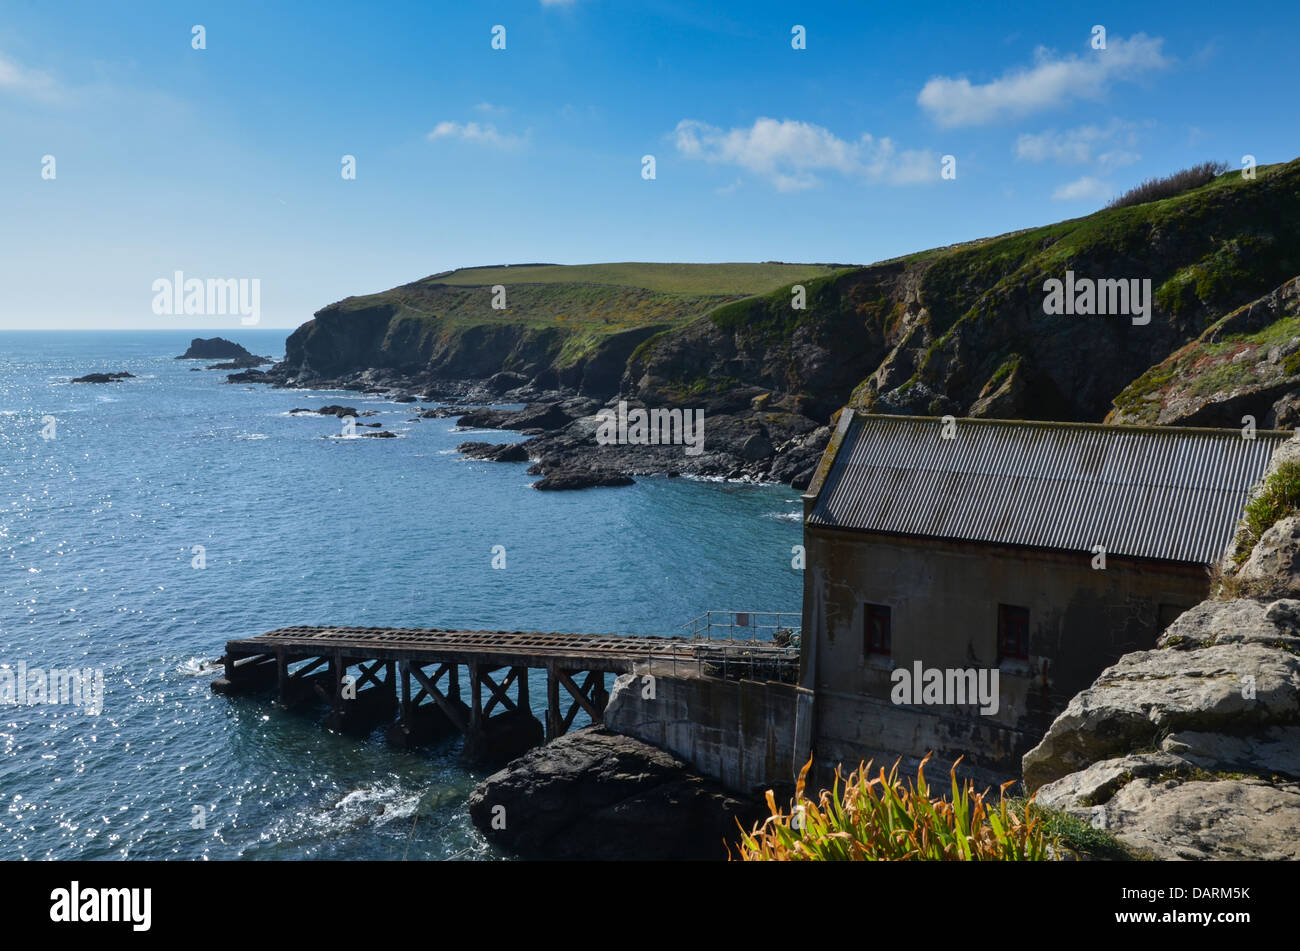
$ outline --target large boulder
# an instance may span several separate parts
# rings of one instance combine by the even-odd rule
[[[1235,576],[1245,589],[1253,594],[1279,596],[1300,592],[1300,516],[1292,515],[1281,519],[1264,532],[1246,561]]]
[[[1172,770],[1152,776],[1131,776],[1102,801],[1080,807],[1074,799],[1052,795],[1055,784],[1040,791],[1039,804],[1062,807],[1108,832],[1130,850],[1162,859],[1300,860],[1300,784],[1247,776],[1185,774]]]
[[[494,843],[524,858],[602,860],[721,860],[727,857],[726,841],[736,841],[739,819],[747,829],[767,812],[759,803],[737,799],[713,783],[694,774],[676,757],[641,741],[597,727],[588,727],[565,735],[527,753],[483,781],[469,798],[469,813],[476,826]]]
[[[1038,804],[1070,812],[1109,832],[1124,845],[1163,858],[1300,858],[1300,600],[1270,601],[1206,601],[1178,617],[1158,642],[1157,649],[1125,655],[1072,701],[1022,762],[1025,786],[1036,791]]]

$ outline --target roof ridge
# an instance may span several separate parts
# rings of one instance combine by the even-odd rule
[[[1002,426],[1103,432],[1116,434],[1137,433],[1180,435],[1196,435],[1241,438],[1241,429],[1232,427],[1217,428],[1213,427],[1157,426],[1040,420],[1019,420],[967,417],[952,417],[956,423],[973,424],[984,426]],[[855,411],[854,421],[900,421],[933,423],[941,425],[947,417],[869,413]],[[1263,436],[1271,438],[1288,439],[1300,431],[1256,428],[1256,438]]]

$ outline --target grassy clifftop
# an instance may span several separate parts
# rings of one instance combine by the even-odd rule
[[[484,286],[518,284],[559,284],[604,285],[643,289],[672,295],[721,296],[743,296],[769,291],[818,274],[823,274],[842,266],[790,264],[774,262],[756,263],[672,263],[622,262],[581,265],[525,264],[520,265],[465,268],[426,278],[426,282],[459,286]]]
[[[615,387],[628,353],[647,336],[691,321],[719,304],[834,271],[834,266],[772,263],[677,264],[630,262],[573,266],[538,264],[469,268],[439,274],[375,294],[348,298],[322,309],[288,340],[286,362],[296,369],[324,377],[374,367],[466,377],[485,376],[503,369],[531,375],[551,370],[567,383],[598,392]],[[493,307],[496,285],[504,288],[504,308]],[[591,364],[597,365],[596,376],[586,381]]]

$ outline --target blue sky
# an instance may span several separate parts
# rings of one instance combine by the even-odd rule
[[[1237,10],[1201,3],[979,4],[975,5],[623,2],[604,0],[355,4],[42,2],[5,4],[0,25],[0,328],[240,328],[239,318],[155,315],[151,284],[180,270],[188,277],[259,279],[262,327],[295,327],[325,304],[459,266],[524,262],[781,260],[860,263],[1092,212],[1117,190],[1202,160],[1285,162],[1299,155],[1294,46],[1300,14],[1294,4],[1252,4]],[[340,176],[343,155],[356,156],[356,180]],[[956,179],[939,177],[943,155],[956,158]],[[1106,28],[1106,50],[1091,48],[1093,26]],[[645,154],[656,156],[656,179],[641,178]],[[790,46],[795,24],[806,28],[806,50]],[[490,46],[495,25],[506,27],[506,49]],[[194,25],[206,30],[206,50],[191,48]],[[45,155],[55,157],[55,178],[41,177]]]

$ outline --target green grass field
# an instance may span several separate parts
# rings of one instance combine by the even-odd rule
[[[819,265],[764,263],[666,263],[619,262],[615,263],[575,265],[533,265],[466,268],[427,278],[418,283],[460,286],[481,286],[523,284],[588,284],[640,288],[660,293],[732,297],[766,293],[794,282],[834,272],[842,268]]]

